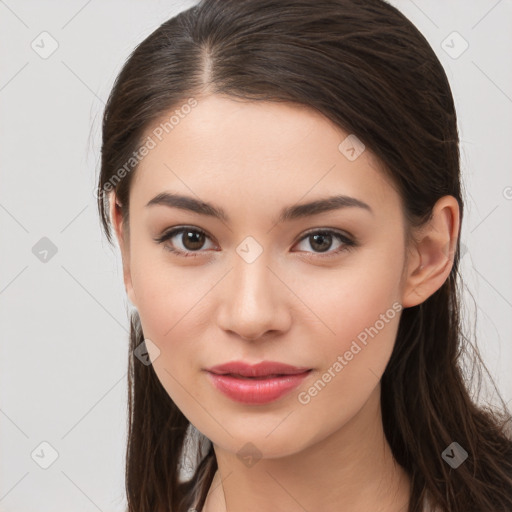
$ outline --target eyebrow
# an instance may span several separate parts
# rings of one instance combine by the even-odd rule
[[[337,195],[319,199],[306,203],[292,205],[282,209],[277,222],[284,222],[311,216],[330,211],[351,207],[355,207],[363,209],[367,211],[373,215],[374,213],[371,207],[366,203],[356,198],[344,195]],[[157,195],[146,204],[146,207],[157,205],[161,205],[169,207],[182,209],[203,215],[213,217],[228,223],[230,222],[229,216],[223,209],[212,204],[191,197],[169,192],[164,192]]]

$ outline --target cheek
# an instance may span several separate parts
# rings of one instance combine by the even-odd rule
[[[172,339],[185,325],[189,330],[197,316],[201,300],[206,295],[212,284],[207,279],[201,278],[194,268],[171,265],[171,255],[160,254],[160,248],[156,257],[154,249],[138,247],[132,253],[130,270],[132,285],[145,336],[149,338],[153,337],[160,342]]]
[[[333,332],[328,331],[322,326],[317,328],[319,341],[316,345],[319,367],[313,378],[298,390],[297,401],[300,405],[299,411],[306,418],[318,418],[308,427],[301,427],[303,438],[321,438],[345,424],[363,407],[378,385],[393,350],[402,308],[398,300],[396,279],[401,270],[397,267],[385,274],[375,271],[351,272],[349,278],[337,281],[344,284],[342,291],[333,291],[325,296],[316,285],[312,288],[317,291],[313,309],[323,312],[322,320]]]
[[[327,406],[334,400],[346,411],[352,407],[356,408],[364,402],[377,384],[390,358],[395,342],[401,311],[399,282],[402,270],[402,262],[396,251],[391,250],[387,253],[383,251],[369,252],[350,268],[344,268],[336,275],[331,275],[329,279],[311,280],[301,293],[308,293],[309,304],[329,329],[322,328],[321,342],[316,345],[322,367],[318,374],[319,382],[311,389],[303,389],[307,393],[303,400],[314,399],[318,407]]]
[[[379,290],[374,286],[372,295],[359,296],[351,294],[333,298],[335,306],[331,302],[323,320],[331,330],[323,336],[317,349],[322,367],[319,373],[330,372],[325,377],[325,382],[337,381],[333,386],[352,390],[353,398],[357,402],[356,396],[368,394],[378,382],[392,353],[400,317],[401,306],[398,300],[393,301],[388,289]],[[332,378],[335,373],[336,379]]]
[[[145,338],[151,340],[159,349],[158,357],[152,359],[152,366],[159,380],[167,393],[185,416],[191,421],[201,416],[201,409],[197,409],[196,403],[203,403],[195,388],[194,374],[199,365],[198,356],[201,352],[201,344],[205,336],[201,334],[204,323],[200,318],[202,307],[206,302],[201,300],[211,287],[211,282],[195,278],[182,269],[175,268],[165,265],[146,264],[143,260],[134,259],[132,266],[132,282],[137,301],[137,308]],[[192,394],[196,399],[191,399]]]
[[[204,366],[205,341],[205,332],[212,321],[211,312],[211,298],[212,284],[218,280],[212,277],[211,273],[201,272],[199,267],[184,267],[172,266],[164,258],[146,257],[139,251],[133,255],[131,265],[132,284],[135,294],[141,324],[145,338],[151,340],[159,349],[158,357],[153,360],[153,368],[158,378],[168,394],[185,416],[197,419],[201,411],[196,409],[198,403],[204,403],[196,382],[200,367]]]
[[[341,348],[376,323],[378,328],[382,329],[384,320],[386,326],[395,318],[400,298],[400,279],[402,268],[399,258],[391,258],[387,261],[381,256],[376,262],[369,258],[349,268],[345,268],[323,279],[309,280],[305,283],[301,293],[307,300],[312,309],[329,328],[328,335],[332,340],[338,340]]]

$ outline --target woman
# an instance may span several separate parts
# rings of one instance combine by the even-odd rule
[[[125,289],[135,309],[131,321],[128,438],[126,476],[129,511],[303,511],[398,511],[503,512],[512,510],[512,444],[507,427],[510,415],[477,407],[462,369],[465,337],[461,331],[458,266],[462,207],[457,122],[452,95],[444,70],[424,37],[398,10],[381,0],[205,0],[164,23],[135,49],[117,79],[105,110],[98,206],[108,240],[113,227],[122,252]],[[196,450],[197,466],[189,480],[182,475],[188,450]]]

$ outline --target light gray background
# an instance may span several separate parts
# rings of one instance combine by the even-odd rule
[[[98,171],[102,111],[114,79],[131,50],[162,22],[195,2],[73,0],[65,2],[50,1],[0,0],[0,224],[2,236],[0,246],[0,512],[42,512],[59,510],[112,512],[124,510],[124,462],[126,407],[126,370],[129,303],[122,282],[121,263],[117,249],[111,249],[101,232],[93,192]],[[466,209],[462,235],[464,250],[462,268],[467,287],[477,304],[467,295],[467,321],[470,326],[478,313],[476,334],[485,360],[506,401],[512,400],[511,349],[512,329],[512,181],[511,166],[512,60],[512,0],[453,0],[449,3],[438,0],[393,0],[393,4],[402,10],[429,40],[445,68],[452,87],[459,118],[462,163],[466,190]],[[43,236],[49,238],[58,251],[43,263],[32,251]],[[51,41],[40,42],[44,30],[60,45],[46,60],[31,48],[32,41],[49,50]],[[464,42],[452,32],[457,31],[470,47],[455,59]],[[59,456],[47,470],[39,466],[50,461],[54,449]]]

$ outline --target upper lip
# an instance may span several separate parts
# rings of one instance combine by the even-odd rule
[[[252,365],[242,361],[233,361],[207,368],[207,371],[217,374],[228,374],[239,375],[245,377],[257,377],[275,375],[290,375],[303,373],[310,370],[310,368],[304,367],[298,367],[278,362],[270,361],[265,361]]]

